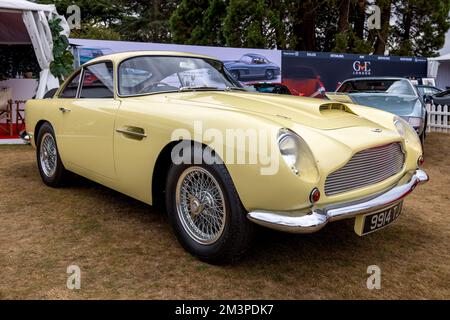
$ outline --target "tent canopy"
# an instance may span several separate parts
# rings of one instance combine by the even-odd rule
[[[54,5],[47,5],[37,4],[24,0],[0,0],[0,9],[6,9],[22,11],[37,11],[56,12],[56,9]]]
[[[19,44],[32,43],[41,70],[38,89],[36,93],[36,98],[42,98],[45,93],[49,90],[59,86],[59,81],[49,72],[50,64],[53,60],[53,41],[50,28],[49,29],[48,20],[56,18],[61,18],[61,25],[63,29],[62,34],[68,36],[70,32],[67,22],[63,16],[59,16],[54,5],[42,5],[23,0],[0,0],[0,44]]]

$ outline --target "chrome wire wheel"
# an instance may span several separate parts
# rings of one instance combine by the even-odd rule
[[[206,245],[213,244],[220,238],[223,233],[225,225],[227,212],[225,206],[224,195],[218,182],[213,175],[203,168],[198,166],[193,166],[186,169],[179,177],[176,187],[176,205],[178,216],[184,229],[193,240],[201,244]]]
[[[46,176],[50,178],[55,174],[57,166],[57,154],[56,143],[53,137],[50,133],[45,133],[41,140],[39,156],[40,156],[40,165],[43,172]]]

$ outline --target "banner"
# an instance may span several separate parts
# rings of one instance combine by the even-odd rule
[[[333,92],[341,82],[349,78],[366,77],[403,77],[417,79],[427,76],[427,59],[414,57],[384,56],[345,54],[314,52],[282,51],[282,82],[307,96],[322,95],[323,91]]]

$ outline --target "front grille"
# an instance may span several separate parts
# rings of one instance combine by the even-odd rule
[[[327,178],[325,184],[325,194],[329,196],[375,184],[381,182],[398,173],[402,170],[405,160],[405,156],[402,150],[400,143],[392,143],[383,146],[367,149],[356,153],[345,166],[330,174]]]

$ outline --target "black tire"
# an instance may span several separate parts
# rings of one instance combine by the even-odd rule
[[[270,80],[274,79],[275,75],[274,71],[272,70],[266,70],[265,74],[265,78],[268,80]]]
[[[246,251],[250,246],[254,233],[255,225],[247,219],[245,210],[242,205],[231,178],[228,172],[223,164],[214,164],[210,165],[202,164],[180,164],[178,165],[172,164],[169,170],[166,186],[166,203],[169,221],[180,244],[189,252],[193,255],[206,262],[214,264],[232,263],[238,260]],[[226,210],[225,223],[221,235],[214,243],[204,244],[198,242],[191,236],[183,225],[177,208],[176,197],[176,190],[178,181],[185,170],[189,168],[192,170],[199,167],[209,172],[215,178],[219,185],[224,196],[224,201]]]
[[[61,161],[56,142],[54,131],[51,125],[48,122],[43,124],[40,128],[37,136],[36,149],[36,157],[39,171],[42,179],[45,184],[51,187],[57,188],[63,185],[66,181],[69,173],[65,168]],[[56,159],[56,167],[51,173],[43,167],[43,163],[41,160],[41,154],[42,152],[41,147],[44,138],[48,137],[51,141],[50,137],[53,139],[55,147]]]
[[[240,72],[237,70],[233,70],[231,71],[230,72],[231,76],[236,80],[240,80]]]

